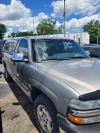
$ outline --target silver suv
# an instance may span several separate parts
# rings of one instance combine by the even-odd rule
[[[90,58],[85,52],[75,41],[67,39],[60,38],[38,37],[23,37],[21,38],[14,38],[5,42],[4,47],[4,52],[3,63],[5,70],[5,79],[9,82],[13,79],[20,87],[26,94],[33,103],[34,107],[33,109],[37,123],[40,133],[59,133],[59,127],[63,129],[67,133],[100,133],[100,60],[94,58]]]

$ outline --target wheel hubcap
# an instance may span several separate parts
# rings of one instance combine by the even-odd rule
[[[53,124],[50,114],[46,108],[42,105],[39,105],[37,109],[37,113],[38,121],[43,131],[46,131],[44,132],[49,133],[47,132],[51,133],[53,128]]]

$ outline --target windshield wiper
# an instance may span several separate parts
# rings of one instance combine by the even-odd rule
[[[40,63],[44,61],[61,61],[66,60],[77,59],[75,58],[79,59],[83,58],[87,58],[89,57],[80,56],[78,56],[76,57],[63,58],[53,58],[45,59],[38,61],[35,62]]]
[[[81,56],[77,56],[73,57],[69,57],[73,59],[75,58],[79,59],[83,58],[87,58],[89,57]]]

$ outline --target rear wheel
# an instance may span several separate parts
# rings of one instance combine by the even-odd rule
[[[59,127],[57,121],[57,117],[56,119],[57,112],[54,106],[50,100],[44,95],[43,94],[39,96],[38,96],[35,101],[34,104],[34,113],[36,118],[37,124],[39,128],[40,133],[60,133],[59,131]]]
[[[2,65],[2,59],[1,57],[0,62]]]

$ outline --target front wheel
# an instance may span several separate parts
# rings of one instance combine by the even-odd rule
[[[44,95],[43,94],[39,96],[38,96],[35,101],[34,104],[34,114],[36,118],[37,124],[39,128],[40,133],[60,133],[59,131],[59,127],[57,121],[57,117],[56,119],[57,112],[54,106],[50,100]]]

